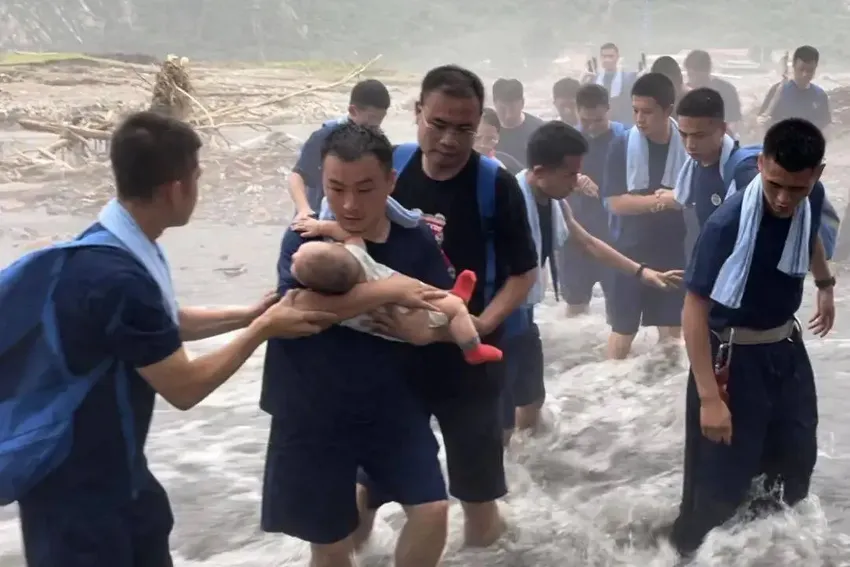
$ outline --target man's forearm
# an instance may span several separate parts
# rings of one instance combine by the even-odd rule
[[[714,372],[711,352],[710,331],[708,321],[709,308],[710,304],[709,300],[688,292],[685,299],[682,317],[683,336],[700,400],[704,401],[718,399],[720,392]]]
[[[538,276],[538,268],[534,268],[521,275],[509,277],[498,292],[478,318],[484,327],[487,334],[495,329],[514,311],[525,302]]]
[[[251,307],[236,307],[215,309],[211,308],[191,307],[181,308],[179,313],[180,333],[182,341],[195,341],[219,335],[246,327],[252,322]]]
[[[636,274],[641,265],[619,252],[603,241],[589,234],[589,239],[582,244],[587,253],[606,265],[622,272],[632,274]]]
[[[657,206],[659,201],[655,195],[624,194],[613,197],[608,197],[606,201],[610,212],[617,215],[632,215],[645,214],[653,212]]]
[[[295,171],[290,173],[288,180],[289,193],[296,208],[299,212],[307,210],[311,208],[308,199],[307,200],[306,188],[303,177]]]
[[[337,322],[349,319],[375,310],[385,305],[392,303],[394,299],[388,279],[363,283],[357,285],[348,293],[341,295],[326,295],[308,290],[299,290],[293,301],[295,307],[300,309],[322,311],[335,314],[337,318]]]
[[[815,280],[825,280],[832,277],[831,271],[828,263],[824,246],[821,238],[818,234],[816,238],[810,265],[810,270]]]

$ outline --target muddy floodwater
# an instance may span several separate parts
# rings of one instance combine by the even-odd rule
[[[603,347],[607,334],[601,298],[594,300],[591,316],[568,320],[551,296],[537,312],[545,344],[548,397],[544,411],[549,430],[535,438],[518,436],[506,457],[510,492],[502,504],[511,530],[492,550],[463,550],[460,506],[452,504],[449,542],[444,562],[446,566],[494,567],[672,567],[677,560],[669,547],[652,544],[651,530],[674,519],[680,497],[686,367],[670,363],[654,349],[655,331],[643,331],[637,339],[633,356],[622,362],[605,362]],[[171,495],[176,522],[171,544],[179,567],[306,566],[307,546],[290,539],[262,534],[259,525],[262,468],[269,418],[258,409],[262,349],[232,379],[191,412],[180,413],[159,400],[147,448],[150,465]],[[825,339],[808,338],[808,347],[818,375],[821,417],[819,458],[812,496],[795,510],[711,535],[693,565],[727,567],[850,566],[850,428],[847,406],[850,395],[850,308],[839,276],[837,328]],[[227,189],[228,177],[215,179],[216,193],[202,198],[196,220],[187,227],[169,231],[164,237],[181,303],[211,305],[236,304],[255,300],[275,285],[275,267],[281,237],[291,210],[283,193],[283,176],[290,163],[281,163],[281,176],[265,170],[255,188],[242,179]],[[74,234],[90,222],[102,199],[94,197],[88,205],[72,198],[80,182],[60,180],[48,185],[0,185],[0,267],[38,242]],[[390,566],[392,545],[404,518],[400,508],[390,505],[381,510],[375,537],[360,564],[368,566]],[[0,567],[19,567],[22,563],[15,506],[0,510]],[[839,154],[831,154],[826,176],[839,209],[843,210],[846,165]],[[401,113],[386,125],[393,141],[407,141],[413,135],[410,117]],[[222,337],[190,345],[194,354],[204,353],[228,340]],[[809,286],[800,316],[806,319],[813,311],[814,289]],[[302,140],[318,122],[286,129]]]

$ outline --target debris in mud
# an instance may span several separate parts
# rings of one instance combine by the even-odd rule
[[[191,112],[191,101],[193,89],[188,70],[188,59],[184,57],[179,58],[175,55],[168,55],[156,75],[152,93],[151,110],[182,120],[187,119]]]

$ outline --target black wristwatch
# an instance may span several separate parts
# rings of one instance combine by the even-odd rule
[[[834,276],[825,279],[815,280],[815,284],[818,290],[823,290],[833,288],[836,284],[836,280]]]
[[[643,273],[647,266],[644,264],[640,264],[640,265],[636,272],[635,271],[635,276],[637,279],[641,279]]]

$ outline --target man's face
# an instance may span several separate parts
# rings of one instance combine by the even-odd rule
[[[483,155],[488,156],[492,154],[499,141],[499,131],[493,126],[482,121],[479,125],[475,138],[474,149]]]
[[[532,171],[536,182],[536,187],[547,196],[554,199],[562,199],[568,197],[576,187],[578,178],[582,165],[582,156],[567,156],[559,167],[552,168],[548,168],[540,166],[535,166]]]
[[[354,105],[349,105],[349,118],[355,123],[362,126],[380,127],[387,114],[387,110],[373,107],[366,107],[360,108]]]
[[[802,87],[807,87],[813,79],[817,69],[817,62],[811,62],[807,63],[798,59],[793,62],[793,77],[796,84]]]
[[[611,48],[600,50],[600,62],[603,70],[607,72],[612,72],[616,71],[619,58],[618,50]]]
[[[165,197],[169,211],[168,217],[170,226],[185,226],[189,221],[197,204],[199,193],[198,187],[201,174],[201,168],[196,166],[187,179],[173,182],[167,185],[162,195]]]
[[[808,197],[823,171],[825,163],[815,168],[792,173],[787,171],[772,159],[761,154],[758,159],[759,170],[762,176],[764,196],[773,215],[782,218],[791,217],[799,204]]]
[[[438,91],[433,91],[427,95],[423,101],[416,106],[417,124],[417,136],[420,147],[429,160],[436,168],[445,170],[462,167],[468,160],[471,154],[482,111],[480,102],[474,97],[453,97]]]
[[[598,106],[600,107],[588,108],[582,107],[578,109],[578,117],[583,134],[590,138],[594,138],[606,132],[609,128],[609,108],[606,106]]]
[[[714,163],[718,158],[721,150],[726,129],[726,124],[723,120],[702,117],[698,118],[694,117],[679,116],[678,122],[679,132],[686,150],[691,157],[704,164]]]
[[[641,133],[647,136],[661,136],[668,126],[672,107],[666,109],[660,106],[653,97],[632,96],[634,121]]]
[[[710,85],[711,75],[710,71],[695,70],[690,68],[686,68],[689,86],[692,88],[708,87]]]
[[[521,123],[523,115],[524,101],[523,99],[512,101],[494,100],[494,107],[499,118],[502,127],[511,128],[515,127]]]
[[[369,154],[356,160],[347,162],[330,153],[323,161],[322,180],[329,207],[343,229],[354,235],[364,234],[375,228],[386,215],[386,202],[394,187],[395,175],[393,171],[387,171],[373,155]]]
[[[552,101],[558,113],[560,118],[563,122],[571,125],[575,125],[577,120],[577,115],[575,99],[573,98],[561,97],[557,97]]]

